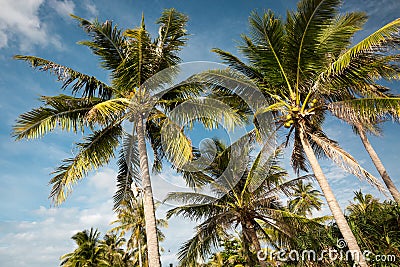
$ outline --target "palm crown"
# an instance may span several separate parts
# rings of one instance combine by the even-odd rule
[[[377,84],[378,79],[399,79],[397,48],[400,18],[384,26],[357,44],[351,46],[352,37],[364,24],[367,18],[364,13],[354,12],[342,15],[338,13],[341,0],[304,0],[299,2],[296,11],[287,13],[286,22],[270,11],[260,14],[254,12],[250,17],[250,36],[244,35],[239,50],[250,63],[246,64],[230,53],[218,49],[214,49],[228,65],[254,80],[263,91],[270,101],[254,115],[270,112],[274,114],[278,126],[288,127],[287,142],[293,141],[292,165],[296,171],[306,170],[310,164],[325,196],[332,212],[351,250],[360,251],[315,156],[327,156],[343,168],[360,178],[366,179],[380,189],[384,190],[379,181],[359,165],[357,161],[334,141],[328,138],[321,128],[328,111],[333,115],[351,122],[366,125],[390,115],[397,119],[400,106],[400,98],[393,97],[386,93],[387,89]],[[360,262],[364,267],[366,262]]]
[[[160,147],[155,129],[159,129],[165,120],[157,119],[144,121],[143,113],[150,111],[155,112],[157,104],[162,103],[157,112],[163,114],[163,110],[167,110],[169,105],[173,105],[196,92],[195,87],[177,88],[155,99],[158,101],[149,101],[150,92],[141,87],[145,81],[156,73],[179,62],[178,53],[185,44],[187,34],[185,28],[187,17],[173,9],[165,10],[157,22],[159,26],[159,36],[153,41],[145,27],[143,16],[139,27],[122,31],[109,21],[100,24],[97,20],[93,22],[74,16],[92,40],[79,42],[90,48],[94,54],[98,56],[102,67],[110,72],[111,78],[111,85],[106,84],[91,76],[83,74],[72,69],[47,60],[31,56],[15,56],[16,59],[28,61],[32,66],[55,74],[62,83],[62,89],[71,88],[73,96],[61,95],[53,97],[42,97],[43,106],[21,115],[14,128],[14,133],[17,139],[28,138],[38,138],[58,127],[65,131],[82,132],[90,130],[90,134],[85,135],[82,142],[76,143],[78,153],[73,158],[65,159],[62,165],[56,169],[50,182],[53,187],[50,195],[57,204],[63,202],[75,183],[88,174],[89,171],[94,170],[110,162],[123,137],[127,140],[121,150],[119,159],[118,190],[114,198],[116,209],[122,202],[128,202],[133,195],[131,187],[133,181],[142,183],[144,190],[146,225],[149,260],[152,266],[160,266],[154,206],[148,164],[145,136],[146,129],[150,124],[155,126],[147,135],[155,151],[159,151]],[[176,158],[189,158],[191,153],[190,141],[182,134],[177,136],[169,146],[172,153],[182,147],[186,147],[185,153],[175,153]],[[124,132],[122,123],[127,120],[134,120],[136,134]],[[169,77],[165,77],[159,83],[165,82]]]
[[[218,243],[219,238],[223,237],[231,230],[240,225],[243,235],[242,239],[246,252],[246,261],[249,266],[256,264],[250,256],[250,248],[256,253],[261,249],[258,233],[266,237],[265,226],[286,235],[290,232],[285,227],[283,223],[283,217],[290,215],[296,216],[285,210],[279,200],[279,196],[290,193],[298,181],[310,177],[306,176],[286,181],[287,172],[277,165],[280,153],[279,149],[270,154],[268,149],[261,149],[255,156],[251,156],[254,151],[250,148],[243,147],[239,156],[234,153],[232,147],[235,143],[228,147],[219,141],[214,139],[217,147],[217,154],[212,164],[203,171],[199,179],[206,179],[212,186],[213,195],[197,192],[191,193],[180,192],[170,193],[166,199],[170,201],[174,200],[184,204],[168,211],[168,216],[177,215],[201,222],[196,228],[196,235],[183,245],[179,253],[179,257],[183,266],[189,266],[197,260],[206,257]],[[236,166],[247,161],[245,170],[242,174],[237,170],[227,171],[228,162],[234,160]],[[243,137],[244,138],[254,138],[254,131]],[[240,176],[235,184],[231,178],[236,175]],[[264,266],[266,262],[259,262]]]

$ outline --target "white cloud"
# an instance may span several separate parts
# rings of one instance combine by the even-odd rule
[[[46,24],[39,19],[39,10],[44,1],[45,0],[0,0],[0,48],[7,47],[10,41],[14,40],[18,41],[20,49],[24,51],[30,50],[34,45],[44,45],[51,44],[58,48],[62,47],[58,36],[53,34],[49,34]]]
[[[31,221],[18,221],[0,222],[0,229],[7,229],[7,232],[2,232],[0,236],[0,260],[2,267],[9,267],[18,266],[20,267],[59,266],[59,257],[64,254],[70,252],[74,249],[74,244],[70,237],[75,233],[91,227],[98,228],[102,235],[110,228],[109,223],[115,219],[112,209],[112,192],[106,185],[111,178],[115,178],[113,171],[109,169],[105,169],[92,176],[86,184],[88,188],[84,190],[87,194],[87,198],[90,203],[95,203],[84,209],[73,207],[48,208],[42,206],[25,216],[35,219]],[[66,201],[73,201],[72,198]]]
[[[56,0],[50,0],[49,2],[49,6],[55,10],[59,15],[65,18],[69,18],[69,15],[74,13],[75,5],[72,0],[64,0],[60,1]]]
[[[99,12],[95,4],[90,0],[85,0],[83,4],[85,9],[86,9],[90,16],[97,17],[99,13]]]
[[[0,259],[3,267],[7,267],[18,266],[22,267],[27,266],[58,266],[60,256],[73,250],[74,244],[70,239],[72,235],[79,231],[92,227],[97,228],[104,234],[106,229],[109,229],[108,223],[114,218],[111,209],[112,204],[107,202],[98,207],[84,210],[80,210],[76,208],[49,208],[41,207],[34,212],[37,214],[37,220],[32,222],[25,221],[17,222],[8,222],[4,223],[8,233],[0,238]]]
[[[106,194],[111,196],[115,191],[116,187],[116,182],[117,172],[114,170],[109,168],[105,168],[98,172],[94,175],[89,178],[89,185],[95,188],[97,190],[95,191],[105,192]]]

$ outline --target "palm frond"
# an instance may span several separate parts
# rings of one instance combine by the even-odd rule
[[[308,161],[303,148],[300,138],[299,132],[296,128],[294,131],[293,143],[293,147],[291,157],[291,164],[294,170],[297,175],[302,171],[306,171],[307,173],[309,166]]]
[[[327,156],[340,167],[346,171],[354,175],[361,180],[365,180],[382,192],[386,192],[384,187],[379,180],[367,171],[349,154],[340,147],[334,142],[327,138],[323,136],[319,136],[317,132],[313,134],[309,133],[308,134],[315,143],[322,148]]]
[[[354,57],[358,56],[361,53],[373,51],[379,48],[384,48],[391,45],[393,40],[398,38],[400,27],[400,19],[396,19],[382,27],[349,49],[338,58],[331,66],[328,73],[339,73],[349,65]]]
[[[351,38],[357,31],[361,30],[367,19],[366,13],[362,12],[350,12],[352,13],[341,14],[337,15],[327,26],[321,29],[322,33],[318,36],[317,53],[327,53],[330,57],[330,62],[336,59],[343,51],[345,49],[351,44]]]
[[[72,190],[72,186],[85,176],[87,175],[89,171],[96,169],[108,163],[113,156],[114,158],[114,150],[119,144],[119,140],[122,133],[122,129],[120,125],[111,125],[101,130],[94,131],[94,133],[84,138],[84,142],[76,144],[79,150],[76,157],[64,160],[62,165],[52,173],[56,175],[49,181],[53,186],[50,195],[55,204],[59,205],[63,202]]]
[[[295,89],[299,90],[304,77],[309,77],[320,71],[321,66],[320,62],[325,60],[325,53],[316,54],[319,43],[318,36],[321,31],[334,19],[341,1],[339,0],[303,0],[298,3],[296,12],[288,12],[285,28],[287,36],[286,42],[287,46],[286,50],[287,54],[285,58],[287,60],[285,66],[289,69],[286,71],[291,72],[294,74]],[[298,95],[296,100],[299,101]]]
[[[261,74],[258,69],[251,66],[247,65],[238,58],[230,53],[217,48],[215,48],[211,50],[211,51],[218,54],[225,64],[226,64],[231,68],[243,74],[253,80],[255,79],[260,80],[264,79],[263,78],[262,72]]]
[[[233,130],[235,126],[243,125],[242,119],[237,112],[237,110],[225,104],[221,101],[211,98],[206,97],[202,98],[192,99],[186,101],[176,108],[170,113],[168,117],[180,125],[187,125],[191,126],[195,120],[203,123],[202,124],[209,129],[213,129],[218,128],[220,123],[221,123],[223,127],[229,131]]]
[[[172,192],[170,193],[169,193],[164,201],[179,201],[180,203],[187,204],[201,204],[199,205],[206,204],[210,204],[218,200],[218,199],[212,196],[205,194],[194,192]]]
[[[226,221],[225,214],[221,214],[215,218],[211,218],[196,227],[196,232],[194,236],[189,240],[184,243],[180,248],[178,253],[178,257],[181,266],[192,266],[192,264],[196,264],[198,260],[204,260],[218,245],[218,238],[223,236],[222,225],[223,221]]]
[[[19,116],[15,126],[13,128],[13,134],[18,140],[23,138],[32,139],[38,138],[52,131],[57,127],[59,127],[63,130],[76,132],[79,131],[83,132],[85,127],[86,126],[90,126],[90,124],[85,117],[95,104],[101,103],[101,99],[89,98],[79,98],[63,95],[57,95],[59,96],[49,97],[44,96],[40,98],[44,105],[44,106],[32,110]]]
[[[236,95],[246,103],[248,107],[254,114],[257,109],[265,105],[267,100],[263,101],[265,98],[263,94],[259,89],[256,82],[237,71],[230,68],[225,68],[227,69],[210,70],[194,75],[191,79],[195,82],[202,84],[213,90],[218,95],[219,91],[226,94]]]
[[[142,26],[133,29],[129,29],[124,32],[124,36],[128,37],[127,56],[115,70],[113,74],[114,77],[113,84],[117,87],[127,92],[132,91],[135,87],[140,88],[145,81],[155,74],[157,70],[153,68],[154,62],[156,59],[156,55],[149,34],[145,28],[144,22],[142,19]]]
[[[188,34],[187,33],[185,28],[188,20],[187,16],[179,12],[173,8],[164,10],[161,16],[157,21],[157,24],[161,26],[159,26],[159,34],[158,39],[154,42],[156,46],[156,52],[159,58],[159,70],[164,69],[177,64],[181,61],[177,54],[186,44]]]
[[[286,69],[284,69],[282,54],[284,47],[284,27],[280,18],[275,16],[275,15],[270,9],[261,16],[256,12],[251,13],[249,20],[250,28],[250,38],[242,34],[243,45],[239,46],[239,50],[248,58],[251,64],[264,74],[268,73],[268,75],[264,75],[264,78],[270,87],[286,85],[290,92],[291,90],[291,85],[288,74]]]
[[[113,196],[114,202],[114,210],[118,210],[124,205],[131,202],[135,198],[136,194],[132,189],[132,183],[139,184],[141,179],[140,178],[139,153],[137,149],[137,141],[135,137],[129,134],[125,133],[123,136],[123,142],[119,157],[117,164],[119,169],[117,177],[117,190]]]
[[[193,203],[180,206],[172,209],[167,212],[167,217],[168,219],[174,216],[180,216],[196,221],[198,221],[205,218],[209,218],[213,216],[217,215],[223,212],[224,208],[212,202],[208,203],[207,201],[202,204]],[[167,196],[167,200],[174,200],[174,199],[179,201],[179,194],[175,194],[178,192],[174,192]],[[200,194],[199,198],[212,200],[213,197],[209,198]],[[192,199],[196,197],[189,194],[184,194],[185,197]]]
[[[392,118],[399,121],[400,102],[400,98],[389,97],[387,98],[360,98],[334,102],[327,105],[328,109],[331,111],[333,115],[345,121],[350,124],[354,125],[358,124],[367,125],[374,124],[378,122],[387,120],[388,118]]]
[[[93,76],[86,75],[70,68],[45,59],[33,56],[14,55],[14,59],[21,60],[25,61],[30,63],[33,68],[39,68],[40,71],[47,71],[57,76],[58,80],[63,83],[61,89],[66,89],[71,86],[72,93],[76,94],[80,92],[82,97],[92,97],[97,95],[99,98],[106,99],[110,99],[114,93],[114,89],[106,84],[100,81]]]
[[[70,15],[75,19],[79,21],[80,25],[84,30],[92,39],[91,41],[82,41],[78,43],[87,46],[91,49],[94,54],[98,55],[101,59],[101,64],[104,68],[112,71],[118,68],[122,60],[124,60],[126,56],[125,41],[120,29],[116,26],[113,27],[112,21],[105,21],[103,24],[96,20],[92,22],[74,15]]]
[[[253,192],[262,186],[268,187],[274,183],[278,183],[278,181],[273,181],[269,178],[272,178],[274,170],[278,167],[278,158],[281,153],[281,147],[275,148],[275,144],[272,144],[267,142],[261,149],[254,160],[248,173],[246,178],[246,182],[242,192],[244,193],[245,190],[250,190],[248,191]],[[283,174],[282,176],[278,176],[283,179]]]
[[[192,159],[192,146],[191,141],[184,133],[182,127],[174,121],[167,117],[165,117],[162,125],[161,132],[161,145],[165,155],[173,165],[177,168],[182,168],[186,164]]]
[[[99,103],[93,106],[90,110],[87,115],[87,120],[96,122],[103,125],[111,122],[112,121],[122,117],[127,111],[131,103],[130,99],[124,98],[116,98],[108,100]]]

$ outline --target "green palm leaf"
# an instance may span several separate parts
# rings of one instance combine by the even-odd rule
[[[103,101],[93,106],[88,113],[87,116],[88,121],[93,121],[103,125],[105,125],[110,122],[122,117],[126,114],[131,103],[131,100],[126,98],[115,98],[109,100]]]
[[[318,37],[317,50],[316,54],[325,53],[330,57],[331,61],[335,60],[342,52],[344,48],[345,49],[351,45],[352,36],[358,31],[361,30],[367,19],[366,13],[361,12],[350,12],[352,13],[341,14],[337,15],[330,24],[325,27],[321,29],[321,33]]]
[[[112,21],[108,21],[101,23],[95,19],[94,23],[74,15],[70,15],[75,19],[79,21],[80,25],[85,31],[92,39],[92,41],[81,41],[78,43],[87,46],[92,50],[94,54],[98,55],[101,59],[101,63],[104,68],[112,71],[116,69],[120,64],[121,60],[125,59],[126,55],[124,51],[125,51],[125,40],[122,35],[120,30],[115,25],[113,28]]]
[[[83,92],[81,93],[82,97],[92,97],[97,94],[99,98],[106,99],[110,99],[113,93],[113,89],[106,84],[96,79],[95,77],[84,74],[70,68],[45,59],[33,56],[29,56],[15,55],[13,59],[22,60],[30,63],[33,68],[39,68],[40,71],[48,71],[53,74],[56,75],[59,81],[63,82],[62,89],[66,89],[71,85],[72,93],[76,94],[82,90]]]
[[[372,124],[392,118],[398,120],[399,120],[400,104],[400,98],[389,97],[387,98],[368,98],[352,99],[330,103],[328,106],[328,108],[332,113],[335,116],[353,125],[360,124],[364,125],[368,125]]]
[[[304,78],[320,71],[320,66],[319,62],[324,60],[325,56],[322,54],[316,54],[316,48],[319,45],[318,38],[315,38],[319,31],[325,28],[329,23],[335,17],[340,0],[303,0],[298,3],[296,13],[288,13],[285,28],[287,35],[286,45],[287,44],[285,59],[287,60],[285,65],[288,69],[289,72],[295,73],[295,83],[296,93],[300,88],[300,84]],[[299,99],[297,95],[297,103],[299,103]]]
[[[72,190],[72,186],[85,176],[87,175],[89,171],[96,169],[108,163],[113,156],[114,158],[114,150],[119,144],[119,140],[122,134],[122,129],[120,125],[111,125],[101,130],[94,131],[94,133],[84,138],[84,142],[76,144],[79,150],[76,157],[64,160],[62,165],[53,172],[55,175],[50,182],[53,186],[50,196],[57,205],[61,204]]]
[[[86,119],[87,114],[92,108],[94,106],[102,100],[98,99],[77,98],[63,95],[52,97],[41,97],[41,100],[44,104],[44,106],[23,114],[18,119],[16,124],[13,128],[13,134],[18,140],[23,138],[32,139],[38,138],[52,131],[57,127],[59,127],[63,130],[76,132],[79,131],[83,132],[86,126],[91,126]]]
[[[269,73],[269,75],[264,77],[268,81],[266,82],[274,86],[278,86],[284,84],[288,86],[289,91],[291,91],[291,85],[287,71],[284,67],[282,56],[282,54],[284,47],[284,27],[280,18],[277,18],[271,10],[270,10],[261,17],[255,12],[252,13],[249,19],[251,35],[251,39],[244,35],[242,37],[244,44],[239,47],[239,49],[250,61],[257,68],[263,73]]]
[[[204,259],[211,254],[213,248],[218,246],[218,237],[220,237],[222,232],[222,224],[230,219],[230,217],[233,215],[229,213],[227,214],[223,213],[217,216],[218,219],[211,218],[196,227],[196,232],[194,237],[184,243],[181,247],[178,253],[178,258],[182,266],[191,266],[191,264],[196,264],[198,260]]]
[[[132,199],[136,198],[137,192],[132,191],[132,185],[134,182],[137,186],[140,182],[139,153],[137,147],[137,142],[136,138],[131,136],[132,135],[126,136],[129,134],[124,134],[124,140],[123,144],[117,164],[119,169],[117,177],[117,190],[113,196],[114,202],[114,210],[119,210],[124,204],[129,203]]]
[[[349,49],[338,58],[331,66],[328,73],[339,73],[348,66],[353,58],[357,56],[361,53],[378,50],[387,47],[391,45],[391,42],[395,40],[399,33],[400,25],[400,19],[397,19],[387,24],[370,35]]]
[[[172,8],[163,11],[162,16],[156,21],[159,26],[159,35],[157,40],[155,40],[156,50],[157,55],[159,58],[159,68],[160,70],[177,64],[181,61],[177,54],[186,44],[188,35],[185,28],[188,20],[188,17],[179,12]]]

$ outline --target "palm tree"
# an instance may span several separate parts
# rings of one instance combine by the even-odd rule
[[[76,233],[72,238],[79,247],[71,253],[66,254],[61,257],[62,263],[59,265],[67,267],[84,267],[82,266],[90,267],[94,267],[109,266],[104,256],[104,249],[99,246],[99,237],[100,233],[92,228],[91,227],[90,231],[86,230]]]
[[[389,255],[396,255],[396,259],[400,256],[399,245],[400,236],[398,235],[400,226],[399,225],[400,210],[397,202],[391,201],[380,202],[378,199],[369,194],[364,194],[360,191],[355,192],[354,201],[347,207],[348,217],[352,228],[356,233],[360,244],[364,250],[368,250],[373,253],[370,259],[373,260],[373,254],[378,255],[382,254]],[[397,266],[399,262],[398,260],[391,263],[386,263],[372,262],[377,266]]]
[[[125,244],[125,239],[119,237],[115,234],[105,234],[104,239],[100,241],[99,246],[99,247],[103,249],[104,253],[104,257],[110,266],[120,267],[124,267],[124,261],[125,251],[120,247]]]
[[[351,203],[346,209],[353,215],[351,216],[356,216],[365,215],[366,213],[375,209],[379,206],[379,199],[375,198],[370,194],[368,194],[364,195],[361,191],[362,190],[355,192],[354,202],[355,201],[357,202],[355,203]]]
[[[366,134],[366,130],[359,124],[355,125],[355,126],[362,142],[372,161],[383,180],[390,193],[395,201],[400,204],[400,193],[385,168],[383,164],[375,150],[371,144]]]
[[[140,267],[144,266],[148,266],[147,255],[148,255],[146,243],[145,218],[144,213],[144,207],[142,198],[135,198],[137,199],[132,199],[130,203],[123,203],[118,211],[117,220],[113,221],[112,224],[119,224],[110,230],[111,233],[119,233],[119,235],[124,236],[128,235],[129,237],[127,244],[127,253],[130,254],[133,259],[134,263],[137,263]],[[157,219],[157,231],[158,239],[160,242],[164,240],[165,236],[160,229],[162,227],[167,227],[167,221],[162,219]]]
[[[322,130],[322,124],[327,111],[338,117],[356,118],[364,122],[374,116],[381,117],[389,112],[396,113],[400,106],[400,99],[381,95],[374,81],[383,78],[393,78],[398,76],[398,55],[395,50],[388,52],[398,41],[400,18],[384,26],[354,46],[350,47],[352,35],[361,29],[366,20],[366,14],[359,12],[348,13],[343,15],[338,13],[341,0],[303,0],[298,3],[297,11],[288,12],[285,22],[271,11],[266,12],[260,16],[255,11],[250,18],[250,37],[243,34],[243,43],[238,49],[249,61],[247,65],[231,54],[219,49],[214,49],[230,67],[239,71],[256,82],[270,101],[258,113],[273,112],[278,127],[283,126],[289,130],[287,141],[293,141],[292,164],[296,172],[304,170],[310,165],[326,199],[329,207],[351,251],[361,255],[361,251],[324,174],[318,162],[318,156],[327,156],[351,173],[376,185],[383,191],[377,179],[360,166],[357,161],[334,141],[328,138]],[[221,79],[218,76],[230,77],[221,73],[209,73],[209,81]],[[362,256],[359,263],[363,266],[367,266]]]
[[[168,118],[168,112],[187,99],[199,94],[200,87],[191,85],[176,86],[170,90],[151,96],[152,88],[142,85],[156,73],[180,62],[178,53],[186,43],[187,33],[185,29],[187,17],[173,9],[168,9],[163,12],[157,23],[159,27],[159,36],[152,40],[145,26],[143,17],[139,27],[123,31],[108,21],[100,24],[97,20],[93,22],[74,16],[92,40],[79,42],[91,49],[93,53],[99,57],[102,67],[110,73],[111,86],[106,84],[93,77],[48,60],[32,56],[15,56],[16,59],[27,61],[35,68],[52,73],[62,82],[62,89],[70,88],[73,95],[42,96],[43,106],[21,115],[14,128],[15,139],[32,139],[41,137],[58,127],[62,130],[77,132],[92,131],[84,136],[83,141],[76,144],[78,153],[73,158],[65,159],[62,165],[56,169],[50,182],[53,186],[50,196],[56,204],[62,203],[71,191],[73,186],[89,172],[109,163],[124,136],[125,142],[121,149],[119,161],[118,190],[114,197],[116,210],[124,200],[128,202],[134,195],[131,189],[132,182],[141,184],[143,192],[144,208],[149,266],[154,267],[160,266],[160,261],[153,199],[146,144],[146,137],[150,143],[155,155],[154,169],[159,170],[161,166],[161,158],[166,157],[176,163],[182,164],[192,157],[192,147],[189,139],[184,136],[183,129]],[[203,113],[209,112],[208,117],[220,118],[221,114],[238,119],[238,115],[230,109],[208,110],[203,107],[199,113],[192,102],[192,113],[201,117]],[[128,120],[134,122],[133,133],[127,133],[123,130],[122,123]],[[151,81],[168,85],[168,80],[173,79],[172,75],[161,75],[163,79],[158,78]],[[164,140],[160,140],[160,132],[163,126],[173,132]],[[183,125],[192,119],[188,113],[183,120]],[[195,102],[204,106],[205,99]]]
[[[196,260],[205,258],[217,244],[219,239],[223,239],[230,229],[240,226],[242,233],[242,243],[244,247],[247,266],[256,266],[256,260],[251,256],[251,250],[256,253],[262,249],[258,234],[264,234],[261,221],[280,232],[285,232],[285,225],[281,224],[279,220],[285,212],[279,201],[279,194],[284,193],[289,194],[290,189],[299,180],[307,177],[303,177],[288,181],[283,181],[287,174],[282,168],[277,165],[279,150],[270,155],[265,147],[259,151],[251,163],[247,163],[251,156],[252,151],[251,147],[241,146],[241,151],[234,151],[235,144],[239,144],[248,138],[254,139],[254,130],[228,147],[219,141],[215,139],[217,153],[212,164],[200,173],[200,178],[209,181],[215,196],[198,192],[180,192],[170,193],[165,200],[174,201],[184,204],[168,211],[167,217],[176,216],[181,216],[202,222],[196,228],[196,235],[185,243],[181,248],[178,255],[182,266],[191,266]],[[247,169],[242,173],[237,171],[243,163]],[[266,262],[262,260],[258,263],[262,266],[266,266]],[[229,167],[229,162],[233,160],[236,163]],[[234,182],[233,178],[239,176],[239,180]],[[196,172],[191,174],[196,177]]]
[[[222,240],[220,245],[224,250],[214,253],[208,262],[203,266],[210,267],[243,267],[245,263],[245,260],[243,256],[243,247],[242,242],[239,238],[235,237],[229,237],[228,239]]]
[[[322,195],[318,190],[314,189],[311,183],[303,183],[303,181],[299,181],[293,191],[291,195],[292,199],[288,203],[288,207],[290,211],[296,214],[303,215],[301,216],[311,215],[313,210],[320,210],[323,203],[320,198]]]

